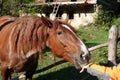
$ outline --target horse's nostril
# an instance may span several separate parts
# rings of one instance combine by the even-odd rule
[[[80,58],[83,60],[85,60],[85,55],[83,51],[82,51],[80,55]]]
[[[82,58],[82,54],[80,54],[80,58]]]
[[[81,60],[87,61],[89,58],[89,54],[86,53],[82,51],[80,55]]]

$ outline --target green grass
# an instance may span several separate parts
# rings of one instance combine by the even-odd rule
[[[95,77],[94,77],[87,73],[84,73],[80,74],[78,70],[75,69],[74,65],[70,64],[72,63],[67,62],[62,64],[61,64],[50,69],[39,73],[40,74],[35,74],[34,76],[34,80],[41,80],[39,79],[44,80],[89,80],[87,79],[95,80],[99,80]],[[51,64],[53,64],[58,61],[63,60],[61,58],[57,58],[56,56],[55,60],[56,59],[54,62],[54,57],[52,53],[48,51],[47,50],[44,54],[43,61],[40,65],[39,63],[38,69],[37,67],[38,70],[43,68]]]
[[[106,43],[108,40],[108,31],[105,31],[105,30],[94,27],[90,26],[92,27],[80,27],[79,31],[78,29],[78,34],[82,40],[86,45],[89,49],[91,47],[97,45],[98,45],[102,43]],[[91,60],[93,63],[106,62],[107,60],[107,48],[101,48],[99,49],[98,49],[94,51],[91,52],[91,58],[92,56]]]
[[[97,80],[97,78],[95,77],[93,77],[86,73],[80,74],[78,70],[75,69],[75,68],[71,63],[67,62],[65,63],[64,63],[60,65],[54,67],[48,70],[35,75],[34,76],[34,80],[41,80],[39,79],[44,80],[87,80],[88,79]],[[52,64],[53,62],[54,64],[54,60],[51,60],[51,58],[48,59],[48,56],[52,55],[51,56],[53,55],[51,54],[47,54],[49,55],[46,55],[44,59],[45,59],[46,62],[46,58],[49,60],[48,62],[40,64],[45,67],[46,65],[47,67],[46,63]],[[62,59],[57,58],[57,62],[58,61]],[[40,68],[41,67],[37,68],[40,69]]]
[[[108,32],[100,29],[98,29],[94,27],[80,27],[80,28],[78,31],[77,29],[79,37],[83,40],[84,44],[85,42],[88,48],[89,47],[102,43],[107,42],[108,36]],[[93,44],[95,45],[90,45]]]

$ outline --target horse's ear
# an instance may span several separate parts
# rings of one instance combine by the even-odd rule
[[[50,28],[53,26],[52,23],[52,21],[42,16],[41,18],[42,22]]]

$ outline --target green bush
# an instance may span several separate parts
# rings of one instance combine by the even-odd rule
[[[19,12],[22,8],[23,10],[23,5],[21,4],[29,4],[34,2],[34,0],[22,0],[22,3],[21,0],[4,0],[3,3],[3,7],[1,13],[3,15],[8,15],[15,16],[19,16],[19,15],[20,12]],[[32,9],[30,8],[30,12],[34,13],[35,11],[35,9],[36,7],[33,8],[32,6]],[[27,8],[25,8],[26,9],[27,11]],[[28,10],[29,10],[29,9],[28,9]]]
[[[110,28],[112,24],[112,20],[114,19],[114,15],[115,16],[113,11],[107,11],[102,9],[102,6],[99,6],[99,9],[97,13],[97,17],[95,19],[95,24],[94,22],[95,26],[102,28],[104,30],[108,31]]]
[[[120,18],[114,18],[113,20],[113,24],[117,26],[120,34]]]

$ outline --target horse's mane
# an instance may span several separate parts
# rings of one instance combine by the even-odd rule
[[[20,54],[21,55],[24,57],[24,55],[30,51],[36,52],[37,51],[41,52],[43,48],[47,47],[46,46],[46,43],[45,43],[47,39],[48,36],[47,36],[49,28],[47,27],[51,27],[51,23],[52,25],[51,21],[46,18],[42,17],[34,16],[23,16],[25,17],[21,17],[16,20],[12,25],[13,27],[10,38],[10,43],[9,41],[11,48],[10,46],[11,52]]]

